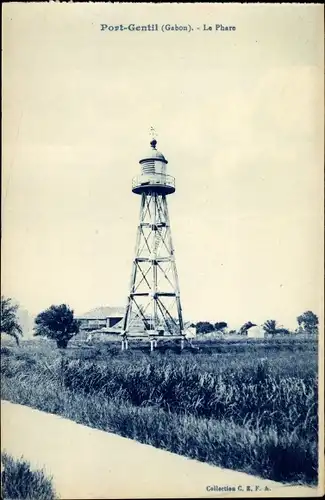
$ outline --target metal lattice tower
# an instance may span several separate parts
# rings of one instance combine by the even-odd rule
[[[147,155],[139,162],[141,166],[141,174],[132,180],[132,192],[141,196],[140,213],[130,286],[123,326],[123,338],[147,336],[150,340],[162,337],[184,338],[184,331],[179,286],[167,204],[167,195],[175,193],[175,178],[166,174],[167,159],[156,148],[157,142],[155,138],[150,141],[151,149]]]

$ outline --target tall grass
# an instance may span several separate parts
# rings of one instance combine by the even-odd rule
[[[58,499],[53,487],[51,478],[46,477],[46,476],[42,470],[32,470],[29,463],[23,459],[17,460],[3,452],[1,455],[1,460],[3,467],[1,482],[1,498],[4,500],[53,500]]]
[[[71,349],[61,361],[56,352],[13,349],[3,360],[3,398],[65,416],[81,423],[113,432],[181,454],[218,465],[257,474],[274,480],[311,483],[317,481],[317,363],[313,346],[306,344],[304,350],[268,349],[268,355],[261,357],[256,346],[248,347],[231,357],[228,353],[171,353],[167,356],[158,352],[149,355],[138,351],[120,353],[113,348]]]

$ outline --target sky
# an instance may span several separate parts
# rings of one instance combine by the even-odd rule
[[[155,126],[159,148],[168,160],[168,173],[176,177],[176,191],[168,200],[184,318],[192,320],[226,321],[234,328],[249,320],[258,324],[273,318],[286,327],[296,327],[296,317],[308,308],[322,315],[323,245],[323,31],[321,5],[175,4],[5,4],[3,10],[3,76],[2,293],[16,300],[33,315],[53,304],[67,303],[78,315],[100,305],[121,306],[126,305],[141,198],[131,192],[131,179],[140,172],[139,161],[149,148],[149,127]],[[199,26],[191,32],[101,32],[99,24],[164,23]],[[202,32],[203,23],[237,26],[235,32]]]

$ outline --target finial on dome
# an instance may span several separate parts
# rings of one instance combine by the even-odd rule
[[[156,149],[157,141],[156,139],[157,135],[156,130],[151,125],[150,130],[150,135],[152,136],[152,140],[150,142],[151,147],[154,149]]]
[[[154,149],[156,149],[157,141],[156,139],[152,139],[150,143],[151,147]]]
[[[157,141],[156,136],[157,138],[156,130],[152,127],[150,127],[150,131],[151,139],[150,144],[151,148],[150,149],[144,157],[138,162],[141,164],[145,163],[149,161],[152,163],[153,160],[158,162],[162,162],[166,164],[168,163],[164,156],[161,152],[156,149]]]

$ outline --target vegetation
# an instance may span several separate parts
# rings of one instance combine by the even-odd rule
[[[215,330],[214,326],[209,322],[203,321],[205,322],[198,322],[196,325],[196,333],[198,334],[205,333],[209,333]]]
[[[1,460],[3,468],[1,483],[1,499],[6,500],[54,500],[58,498],[54,491],[51,479],[46,477],[43,471],[34,471],[30,469],[30,464],[22,459],[20,460],[15,460],[10,456],[5,453],[1,454]]]
[[[196,332],[198,335],[203,334],[207,334],[213,332],[221,333],[235,334],[246,336],[249,329],[254,326],[258,326],[250,320],[242,325],[237,332],[234,330],[226,331],[228,328],[228,323],[224,321],[220,321],[213,324],[213,323],[206,321],[199,321],[196,325]],[[311,311],[307,311],[297,317],[298,328],[296,329],[295,333],[303,333],[318,334],[318,329],[319,321],[317,315]],[[265,321],[262,326],[265,332],[270,335],[287,335],[291,333],[288,329],[278,325],[276,320],[270,319]]]
[[[264,329],[266,333],[272,334],[276,333],[277,329],[277,323],[276,321],[272,319],[273,320],[268,320],[264,323],[263,328]]]
[[[290,334],[290,331],[287,329],[278,326],[276,320],[270,319],[272,320],[268,320],[264,323],[263,328],[266,333],[272,335],[285,335]]]
[[[57,306],[53,305],[38,315],[35,320],[35,336],[43,336],[55,340],[58,348],[66,349],[70,339],[79,332],[79,323],[74,317],[73,310],[70,309],[64,304]]]
[[[258,326],[256,324],[251,322],[252,321],[249,321],[242,325],[243,326],[239,329],[238,334],[241,335],[247,335],[247,330],[254,326]]]
[[[1,334],[6,334],[14,338],[18,346],[19,344],[19,336],[23,335],[22,329],[17,318],[18,305],[13,303],[11,298],[6,298],[3,296],[1,296]]]
[[[318,432],[317,341],[285,337],[267,340],[243,339],[239,341],[219,340],[200,342],[200,350],[180,349],[169,344],[150,354],[148,343],[133,343],[129,351],[121,352],[119,344],[100,344],[88,347],[73,340],[63,362],[49,343],[32,341],[19,349],[15,347],[2,351],[2,395],[8,400],[65,416],[83,424],[109,431],[183,455],[220,466],[243,471],[279,481],[311,484],[317,482]]]
[[[297,317],[297,321],[300,328],[304,331],[308,333],[314,334],[318,334],[318,327],[319,321],[317,315],[311,311],[307,311]]]
[[[226,322],[222,321],[223,322],[219,322],[215,323],[214,327],[215,331],[221,331],[228,327],[228,324]]]

